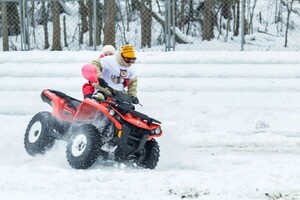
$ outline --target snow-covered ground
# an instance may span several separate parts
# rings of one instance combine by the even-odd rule
[[[144,106],[137,109],[163,122],[164,135],[158,139],[161,150],[160,162],[155,170],[136,169],[115,163],[104,163],[87,170],[75,170],[68,165],[65,156],[65,142],[61,141],[56,143],[53,149],[44,156],[38,157],[29,157],[23,146],[23,138],[27,124],[34,114],[43,110],[52,110],[49,106],[40,100],[40,92],[45,88],[60,90],[78,99],[82,99],[81,86],[85,81],[81,76],[80,72],[82,65],[97,57],[99,52],[84,51],[80,52],[10,52],[0,53],[0,200],[62,200],[97,200],[101,199],[110,200],[122,199],[129,200],[146,199],[171,200],[181,199],[242,200],[272,200],[276,199],[293,200],[300,199],[300,61],[299,52],[138,52],[139,91],[138,96]]]

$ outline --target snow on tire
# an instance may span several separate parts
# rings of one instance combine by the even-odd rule
[[[154,169],[157,165],[159,160],[160,154],[159,146],[157,141],[154,139],[151,140],[146,142],[145,147],[145,153],[144,158],[140,161],[139,165],[145,168],[150,169]]]
[[[98,158],[101,146],[101,141],[100,139],[98,130],[92,125],[88,124],[84,124],[75,129],[74,130],[71,137],[68,141],[66,152],[67,159],[70,166],[76,169],[86,169],[92,166]]]
[[[52,131],[52,125],[51,127],[52,120],[52,116],[50,112],[39,112],[32,118],[27,127],[25,134],[24,141],[24,145],[25,149],[29,155],[34,156],[41,154],[44,154],[45,152],[53,147],[55,140],[55,138],[49,135],[50,131]]]

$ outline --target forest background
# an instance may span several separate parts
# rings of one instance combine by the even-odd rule
[[[300,47],[300,0],[165,0],[125,0],[115,1],[93,0],[57,0],[46,1],[24,0],[0,0],[0,50],[5,51],[28,50],[54,50],[58,51],[65,50],[99,50],[103,45],[111,44],[117,47],[128,43],[132,44],[141,51],[150,51],[165,50],[169,47],[178,50],[241,50],[241,44],[244,50],[287,50],[298,51]]]

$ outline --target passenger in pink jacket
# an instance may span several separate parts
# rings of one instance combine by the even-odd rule
[[[95,83],[93,83],[89,81],[89,82],[84,84],[82,88],[82,90],[84,98],[91,98],[95,90]],[[116,49],[111,45],[105,45],[102,49],[101,53],[99,57],[102,58],[106,56],[110,56],[115,55],[116,51]]]

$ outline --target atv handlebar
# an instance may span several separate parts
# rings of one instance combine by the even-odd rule
[[[147,121],[148,125],[152,124],[154,122],[160,124],[161,124],[161,122],[146,115],[141,113],[134,110],[134,106],[132,102],[132,97],[127,94],[126,93],[117,91],[112,88],[108,86],[107,88],[110,89],[110,90],[112,94],[113,95],[109,96],[113,101],[102,99],[95,99],[98,100],[100,102],[104,102],[116,108],[130,113],[142,119]],[[139,105],[140,105],[142,106],[143,105],[139,103]]]

